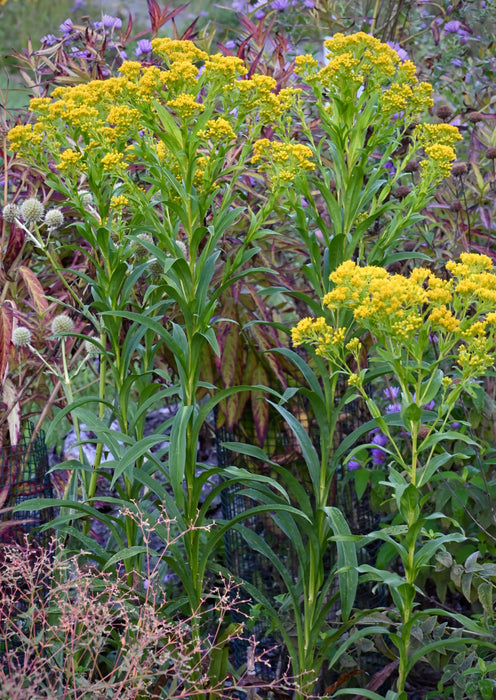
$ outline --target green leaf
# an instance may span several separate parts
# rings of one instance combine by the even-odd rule
[[[320,487],[320,460],[308,434],[301,424],[291,413],[281,406],[269,401],[277,410],[286,421],[293,432],[301,448],[304,460],[306,465],[311,479],[315,494],[319,493]]]
[[[107,570],[113,565],[120,561],[124,561],[136,557],[141,554],[149,554],[150,556],[160,558],[160,554],[147,546],[143,545],[135,545],[116,552],[105,564],[102,570]]]
[[[405,427],[410,428],[406,421],[410,421],[416,423],[421,419],[422,412],[421,408],[416,404],[418,403],[413,402],[408,405],[401,413],[405,421]]]
[[[187,444],[187,432],[188,424],[193,413],[194,407],[181,405],[178,409],[173,421],[170,436],[169,459],[169,473],[175,500],[179,508],[182,508],[184,504],[184,497],[183,482],[185,475]]]
[[[342,617],[344,621],[348,620],[355,600],[358,581],[356,545],[354,542],[341,540],[337,539],[337,561],[341,603],[341,609]],[[349,527],[343,515],[339,509],[334,507],[326,507],[323,509],[326,514],[335,537],[342,535],[351,535]]]
[[[477,589],[478,598],[483,608],[485,613],[490,616],[494,616],[493,601],[493,584],[489,582],[482,582]]]

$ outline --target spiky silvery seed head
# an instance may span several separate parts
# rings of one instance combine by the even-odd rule
[[[188,253],[186,244],[184,242],[180,240],[176,240],[176,244],[179,249],[184,257],[186,258],[188,257]]]
[[[147,244],[153,244],[153,239],[151,235],[145,232],[138,234],[137,239],[135,243],[136,249],[136,254],[139,256],[144,256],[149,254],[149,252],[145,245],[142,245],[142,243]]]
[[[163,275],[164,269],[163,265],[157,258],[153,257],[149,259],[149,263],[148,270],[151,277],[154,282],[160,280],[162,273]]]
[[[12,334],[12,343],[17,347],[26,347],[30,344],[32,335],[30,330],[26,327],[20,326],[15,329]]]
[[[62,314],[55,317],[52,322],[51,327],[53,335],[57,335],[66,334],[72,333],[74,329],[74,323],[70,317],[66,314]]]
[[[95,357],[100,355],[100,350],[96,344],[90,340],[88,339],[84,341],[83,345],[85,353],[90,357]]]
[[[44,220],[46,225],[51,229],[57,229],[62,225],[64,221],[64,217],[62,212],[58,209],[51,209],[45,214],[45,218]]]
[[[93,197],[91,193],[85,190],[81,190],[77,192],[79,197],[80,197],[82,205],[85,207],[89,207],[93,202]]]
[[[44,208],[42,203],[36,198],[32,197],[25,200],[21,206],[21,215],[23,219],[26,224],[34,223],[40,220],[43,216],[44,212]]]
[[[20,217],[20,209],[18,205],[14,204],[8,204],[3,207],[2,214],[3,218],[7,223],[11,223],[15,221],[15,219]]]

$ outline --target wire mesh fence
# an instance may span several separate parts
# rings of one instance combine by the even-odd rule
[[[7,490],[7,496],[3,508],[8,509],[21,504],[33,498],[51,498],[53,494],[50,478],[48,472],[49,464],[44,432],[40,431],[35,436],[32,423],[28,423],[17,444],[0,447],[0,491]],[[0,514],[0,521],[11,521],[9,527],[4,529],[0,528],[0,541],[4,543],[22,542],[26,534],[32,535],[42,544],[48,541],[49,535],[38,531],[37,528],[53,519],[53,508],[37,509],[26,508],[15,511],[8,510]]]

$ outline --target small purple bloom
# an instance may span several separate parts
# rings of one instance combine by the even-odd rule
[[[304,6],[309,9],[313,9],[315,8],[315,4],[314,0],[304,0]]]
[[[409,60],[409,56],[406,50],[401,47],[397,42],[393,42],[389,41],[390,42],[386,42],[397,54],[400,60],[403,61]]]
[[[446,33],[457,33],[461,26],[461,22],[458,20],[450,20],[444,25],[444,29]]]
[[[143,586],[145,590],[147,590],[150,584],[149,579],[145,579],[143,582]]]
[[[379,446],[384,446],[388,443],[389,439],[388,438],[383,432],[379,431],[374,434],[371,440],[371,444],[372,443]]]
[[[455,58],[451,61],[453,65],[457,67],[461,67],[463,66],[463,62],[461,59]]]
[[[383,391],[384,396],[391,401],[393,401],[398,398],[400,389],[398,389],[400,388],[395,386],[386,387]]]
[[[274,0],[271,4],[272,9],[281,11],[287,9],[287,8],[289,4],[289,0]]]
[[[119,29],[122,27],[122,21],[120,18],[108,15],[102,15],[102,21],[104,28]]]
[[[51,46],[56,43],[57,43],[58,40],[56,36],[52,34],[48,34],[48,35],[43,36],[40,41],[46,46]]]
[[[78,10],[87,6],[87,4],[86,0],[75,0],[74,4],[71,11],[74,12]]]
[[[357,460],[351,459],[350,459],[347,464],[348,471],[349,470],[355,470],[360,468],[362,466],[361,465]]]
[[[401,404],[397,403],[398,402],[394,402],[389,404],[384,409],[386,414],[396,413],[401,411]]]
[[[461,423],[457,421],[453,421],[451,424],[451,428],[455,430],[459,428],[461,425]]]
[[[433,399],[422,407],[427,410],[433,410],[435,406],[435,401]]]
[[[174,578],[174,574],[166,574],[164,577],[164,583],[169,584],[167,583],[172,583]]]
[[[151,53],[152,49],[151,41],[147,39],[141,39],[140,41],[139,39],[135,53],[136,57],[138,57],[144,54],[148,54]]]
[[[372,448],[371,453],[372,461],[374,465],[378,466],[382,465],[385,461],[386,457],[386,454],[382,449],[378,448]]]
[[[224,46],[229,49],[233,49],[236,47],[236,43],[234,40],[230,39],[224,43]]]
[[[71,18],[67,18],[59,27],[59,31],[65,34],[70,34],[73,29],[74,26]]]

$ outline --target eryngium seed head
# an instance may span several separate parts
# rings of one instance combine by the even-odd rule
[[[90,340],[86,339],[83,344],[84,350],[87,355],[91,357],[95,357],[100,355],[100,350],[96,344]]]
[[[496,159],[496,147],[490,147],[486,150],[485,154],[487,158],[492,160]]]
[[[137,239],[135,242],[136,254],[141,257],[149,254],[149,250],[141,243],[148,244],[153,244],[153,239],[151,235],[145,232],[144,232],[137,235]]]
[[[26,347],[30,344],[32,335],[30,330],[26,327],[20,326],[15,329],[12,334],[12,343],[17,347]]]
[[[57,229],[62,225],[64,221],[64,217],[62,213],[59,209],[53,209],[48,211],[45,215],[45,224],[51,229]]]
[[[20,217],[20,209],[18,205],[14,204],[8,204],[3,207],[2,214],[3,218],[7,223],[11,223],[15,221],[15,219]]]
[[[25,200],[21,206],[21,215],[26,224],[33,223],[39,221],[43,217],[44,209],[43,205],[38,199],[34,198],[30,198]]]
[[[51,330],[54,335],[68,334],[73,332],[74,328],[74,323],[70,317],[65,314],[61,314],[54,318],[51,324]]]

